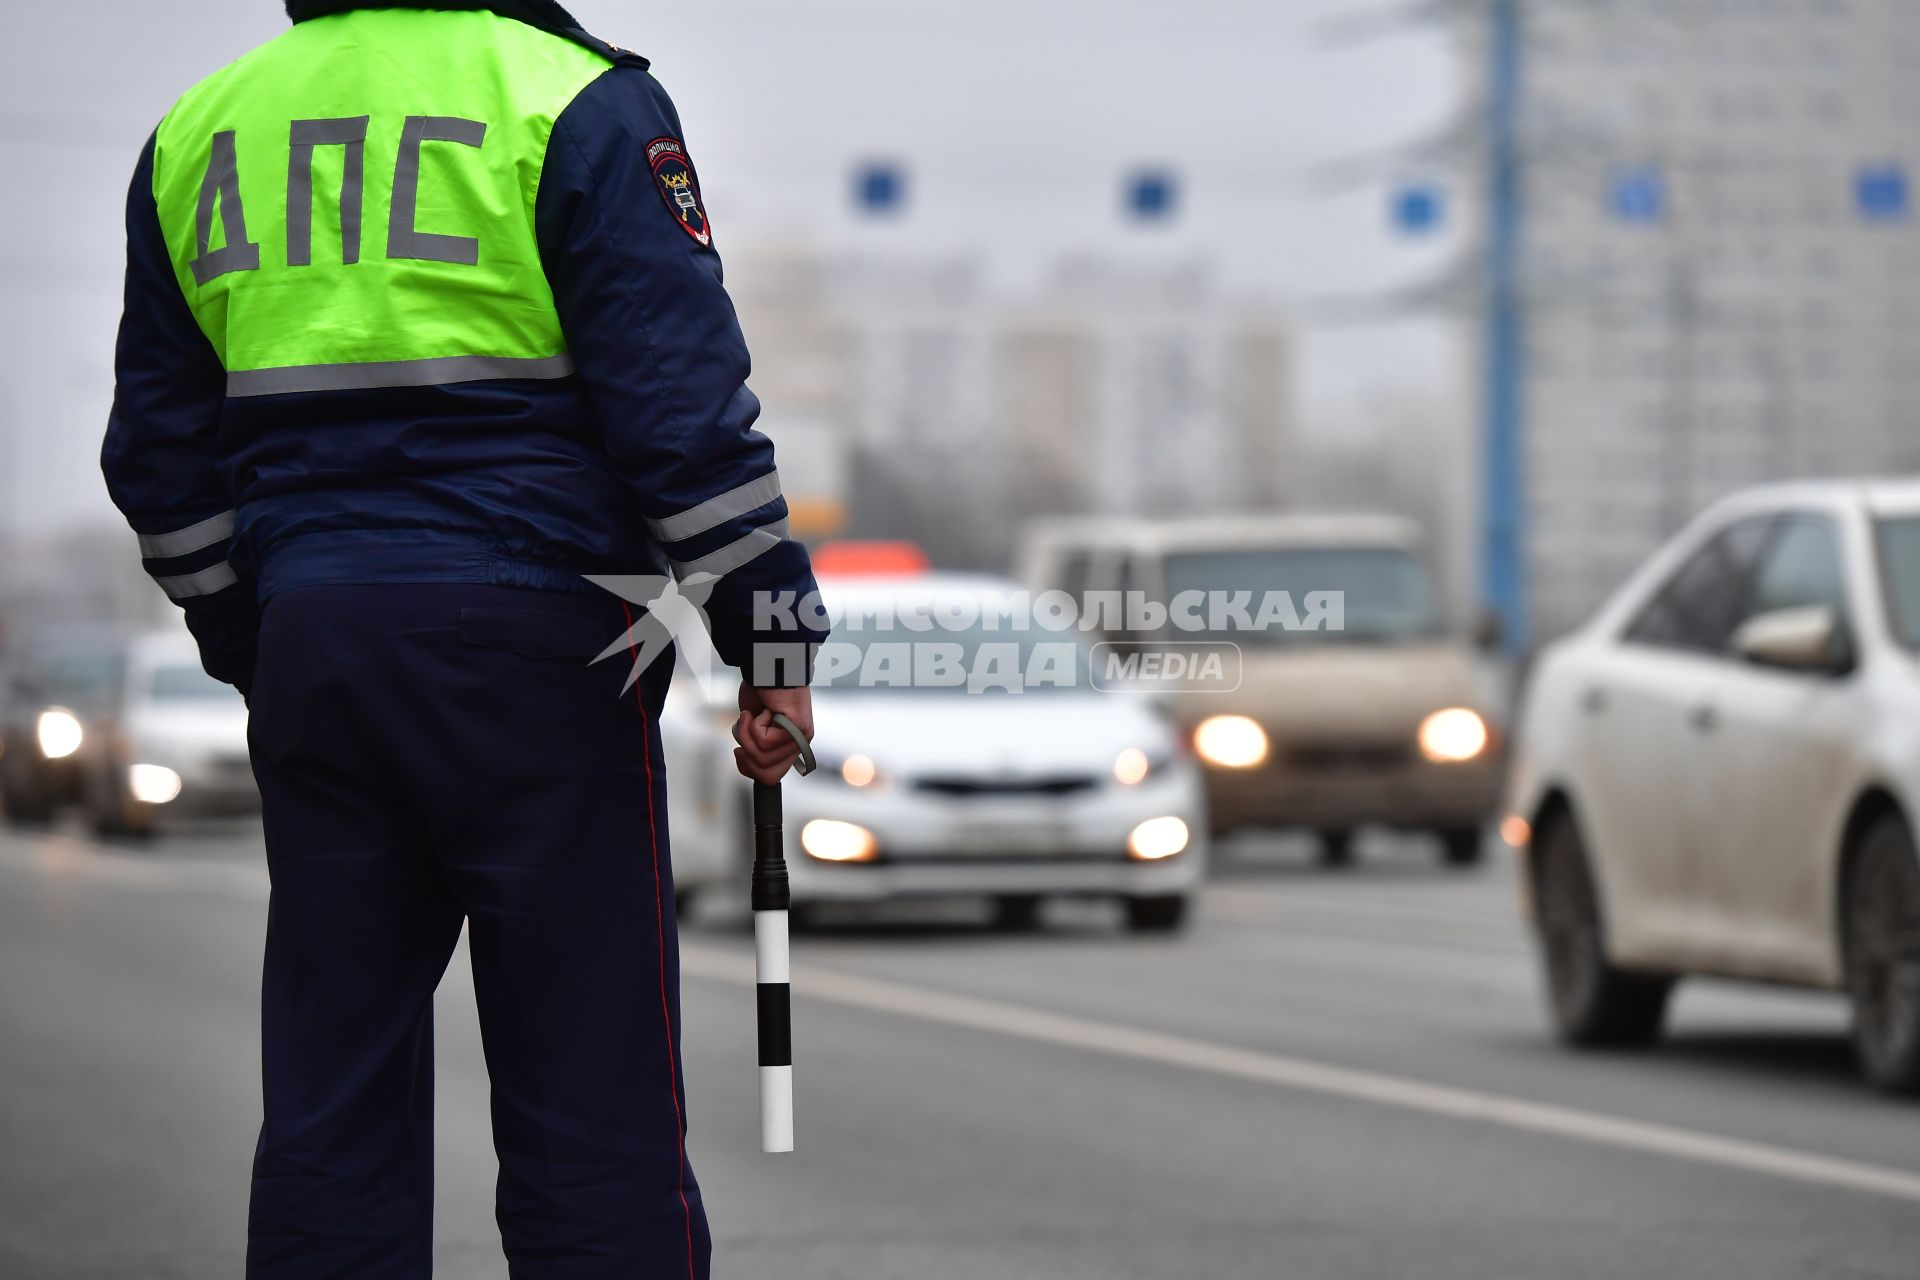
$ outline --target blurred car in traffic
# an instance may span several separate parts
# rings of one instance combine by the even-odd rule
[[[1920,798],[1920,482],[1796,484],[1749,491],[1715,505],[1644,565],[1585,628],[1544,650],[1534,674],[1515,754],[1507,839],[1528,848],[1528,882],[1554,1027],[1576,1045],[1645,1044],[1659,1037],[1671,990],[1681,974],[1711,974],[1846,990],[1853,1000],[1853,1044],[1865,1075],[1886,1089],[1920,1090],[1920,871],[1913,834]]]
[[[175,815],[220,816],[257,812],[260,803],[247,746],[247,706],[237,690],[205,674],[194,639],[182,629],[137,636],[126,645],[114,696],[99,713],[95,726],[99,747],[87,757],[83,797],[91,824],[102,834],[138,835],[150,833],[164,820]]]
[[[1444,621],[1417,525],[1391,517],[1274,515],[1150,522],[1065,519],[1038,522],[1027,531],[1020,557],[1021,577],[1034,591],[1061,590],[1082,601],[1115,591],[1172,607],[1183,599],[1202,602],[1181,621],[1173,607],[1156,628],[1102,626],[1112,651],[1233,648],[1237,679],[1170,687],[1165,695],[1177,722],[1203,763],[1212,829],[1218,835],[1244,828],[1306,828],[1319,834],[1323,863],[1336,866],[1351,861],[1353,832],[1363,824],[1432,831],[1440,837],[1446,863],[1465,867],[1481,860],[1484,828],[1497,810],[1504,758],[1503,691],[1485,651],[1493,637],[1472,637]],[[1224,627],[1214,609],[1237,599],[1256,611],[1269,599],[1304,610],[1311,596],[1341,592],[1339,629],[1262,624],[1259,613]]]
[[[936,574],[822,580],[835,634],[822,653],[814,684],[820,771],[785,788],[791,890],[797,907],[935,897],[987,898],[1003,928],[1032,927],[1049,897],[1099,897],[1121,902],[1129,928],[1138,932],[1176,931],[1186,920],[1189,896],[1205,875],[1207,830],[1199,771],[1151,699],[1089,687],[1081,638],[1031,627],[1029,618],[983,620],[1015,598],[1013,583],[987,577]],[[744,886],[748,853],[747,790],[735,771],[724,727],[734,717],[732,685],[701,696],[683,676],[662,715],[675,826],[675,876],[680,893],[697,892],[729,880]],[[998,676],[1031,670],[1046,657],[1067,680],[1011,689]],[[996,673],[988,683],[923,679],[938,647],[951,671]],[[909,614],[968,623],[925,630],[891,629],[881,620]]]
[[[116,632],[104,627],[60,626],[33,633],[9,665],[0,706],[0,804],[9,822],[44,823],[60,808],[83,800],[88,767],[99,745],[99,736],[88,728],[112,702],[121,672],[123,641]]]
[[[0,767],[7,818],[17,822],[46,822],[64,807],[80,807],[97,833],[113,835],[146,835],[168,814],[243,814],[259,807],[247,749],[245,703],[236,690],[205,675],[193,639],[182,629],[125,637],[109,631],[83,628],[58,630],[38,639],[11,679]]]

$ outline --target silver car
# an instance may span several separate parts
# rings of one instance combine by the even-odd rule
[[[247,708],[238,691],[205,675],[193,639],[183,631],[140,635],[127,645],[118,692],[92,727],[99,748],[88,755],[83,799],[93,827],[104,835],[145,835],[171,815],[225,815],[257,812],[260,803],[247,748]]]

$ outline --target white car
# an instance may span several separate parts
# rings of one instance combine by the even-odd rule
[[[1150,696],[1089,688],[1083,664],[1074,687],[1053,685],[1014,691],[874,680],[883,645],[957,644],[965,667],[994,645],[1016,645],[1025,664],[1036,645],[1065,643],[1079,661],[1079,638],[1042,631],[877,631],[847,622],[903,608],[937,611],[1011,598],[1012,584],[986,577],[932,575],[923,577],[830,580],[822,585],[836,629],[821,659],[815,690],[819,772],[784,787],[788,869],[796,905],[934,896],[985,897],[1005,927],[1030,927],[1049,896],[1091,896],[1118,899],[1134,931],[1172,931],[1183,925],[1189,896],[1205,875],[1207,825],[1200,773]],[[685,677],[677,681],[663,724],[675,837],[675,882],[682,895],[746,881],[748,792],[734,769],[727,732],[736,688],[700,691]]]
[[[1783,485],[1746,492],[1715,505],[1647,563],[1584,629],[1544,651],[1534,673],[1516,752],[1505,831],[1511,843],[1529,845],[1528,880],[1556,1030],[1573,1044],[1644,1043],[1657,1039],[1673,981],[1683,974],[1716,974],[1848,991],[1853,1002],[1855,1051],[1866,1077],[1886,1089],[1920,1090],[1920,869],[1913,835],[1920,808],[1920,481]]]
[[[202,815],[252,813],[259,809],[259,798],[247,749],[247,707],[239,692],[205,674],[193,638],[183,630],[151,633],[128,642],[118,691],[96,728],[102,745],[91,755],[84,787],[84,801],[93,826],[103,834],[147,834],[166,816],[187,813]]]

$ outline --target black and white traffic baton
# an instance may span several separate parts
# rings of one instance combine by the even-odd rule
[[[761,1135],[763,1153],[793,1151],[793,1095],[789,944],[790,891],[784,856],[782,797],[780,784],[753,783],[754,859],[751,874],[751,903],[755,936]],[[814,771],[816,760],[805,736],[791,718],[775,713],[772,721],[791,735],[801,752],[794,770],[802,777]]]

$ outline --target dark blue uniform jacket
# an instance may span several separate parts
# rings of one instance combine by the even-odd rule
[[[582,574],[653,574],[752,555],[713,584],[707,608],[722,658],[744,668],[756,641],[821,641],[822,634],[754,626],[753,593],[813,591],[807,552],[788,537],[770,441],[753,429],[760,405],[746,385],[750,360],[713,251],[682,231],[662,201],[644,153],[650,140],[683,134],[673,105],[640,58],[595,41],[549,0],[505,0],[480,6],[439,0],[432,8],[486,7],[580,41],[617,60],[563,112],[552,135],[537,201],[538,244],[577,372],[563,380],[484,381],[429,387],[225,397],[225,371],[189,311],[171,267],[152,195],[152,141],[137,165],[127,206],[128,266],[115,399],[101,460],[111,495],[141,538],[146,567],[183,606],[210,673],[247,689],[261,604],[276,593],[306,585],[429,582],[483,583],[563,591],[597,591]],[[342,0],[289,0],[295,21],[359,6]]]

